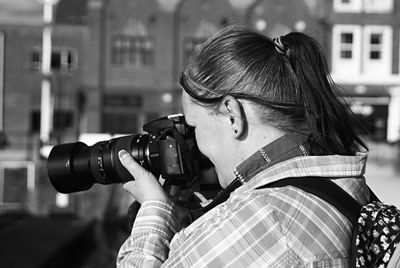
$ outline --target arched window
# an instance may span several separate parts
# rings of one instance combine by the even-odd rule
[[[111,53],[111,63],[115,65],[121,65],[139,67],[153,66],[154,62],[154,40],[149,34],[147,29],[143,23],[135,19],[130,18],[128,22],[121,27],[121,31],[112,36]]]

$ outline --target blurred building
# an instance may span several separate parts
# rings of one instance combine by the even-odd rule
[[[180,111],[179,88],[176,82],[183,65],[187,60],[192,49],[218,30],[221,26],[229,23],[229,19],[238,17],[238,12],[226,1],[138,1],[112,0],[114,1],[89,1],[90,29],[91,36],[88,44],[89,50],[88,56],[89,65],[95,67],[89,69],[84,81],[88,122],[86,131],[93,132],[100,131],[112,133],[140,133],[144,123],[161,116]]]
[[[399,85],[400,79],[399,73],[400,29],[400,11],[397,2],[390,0],[334,0],[328,9],[327,22],[330,26],[330,36],[331,44],[329,53],[331,60],[331,69],[334,80],[341,84],[345,90],[344,94],[353,104],[351,109],[368,122],[368,130],[372,132],[371,136],[372,140],[395,142],[399,140],[400,134],[400,101],[399,97],[400,91]]]
[[[54,99],[54,122],[51,137],[53,143],[74,142],[84,135],[95,140],[98,134],[114,135],[119,134],[140,133],[144,123],[163,115],[180,112],[180,93],[178,78],[194,48],[223,27],[230,24],[243,24],[274,37],[293,31],[305,32],[316,38],[325,48],[334,79],[343,87],[343,96],[352,103],[352,110],[371,123],[371,137],[382,142],[399,140],[399,91],[400,47],[399,6],[391,0],[169,0],[61,0],[56,7],[53,37],[52,68],[52,87]],[[39,154],[40,145],[38,134],[40,122],[41,41],[42,25],[7,24],[1,23],[0,28],[0,84],[2,96],[1,132],[0,141],[6,140],[0,152],[0,208],[23,207],[38,213],[47,213],[55,209],[57,204],[81,215],[99,217],[109,210],[114,210],[121,206],[119,187],[98,186],[84,193],[73,194],[69,197],[57,195],[48,182],[44,161]]]
[[[21,22],[17,20],[11,20],[0,25],[1,83],[1,131],[4,138],[0,152],[0,209],[25,209],[36,212],[46,212],[53,206],[55,197],[55,192],[49,191],[50,187],[45,170],[45,163],[38,153],[41,146],[39,140],[41,104],[41,87],[42,33],[43,25],[42,21],[34,22]],[[82,57],[84,53],[84,41],[88,35],[88,29],[84,24],[84,17],[71,21],[67,20],[68,15],[63,12],[64,3],[60,3],[59,10],[65,16],[56,16],[55,27],[53,27],[53,41],[51,65],[52,74],[51,78],[53,94],[53,129],[52,138],[53,142],[76,139],[78,131],[77,118],[79,118],[79,110],[78,103],[79,91],[82,86],[82,71],[84,67],[84,61]]]

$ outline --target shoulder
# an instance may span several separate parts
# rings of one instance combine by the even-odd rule
[[[271,206],[267,203],[264,195],[256,193],[243,194],[237,195],[233,195],[224,203],[205,214],[194,222],[189,226],[178,233],[171,242],[171,246],[169,263],[174,264],[180,262],[192,265],[206,266],[210,263],[230,263],[234,267],[241,266],[245,263],[246,267],[256,263],[261,259],[268,264],[279,259],[284,263],[286,259],[287,243],[280,227],[279,220]],[[272,258],[272,251],[278,249],[282,255],[277,254]],[[234,255],[228,252],[241,252],[244,254]],[[251,252],[247,251],[251,248]]]
[[[186,234],[197,232],[202,229],[211,227],[214,228],[221,228],[219,227],[229,228],[229,224],[234,229],[247,222],[251,218],[255,218],[252,220],[267,222],[272,220],[274,223],[278,220],[274,215],[274,210],[272,206],[270,206],[268,200],[270,196],[264,192],[258,191],[246,191],[248,192],[237,193],[233,193],[227,201],[206,213],[186,228],[184,230]]]
[[[282,225],[282,221],[286,224],[285,218],[290,216],[292,220],[298,220],[297,218],[293,218],[291,214],[299,215],[298,211],[311,210],[304,208],[308,205],[310,197],[313,200],[315,197],[294,187],[283,187],[281,188],[270,188],[258,190],[254,189],[240,192],[234,192],[227,201],[206,213],[178,234],[179,239],[183,240],[192,236],[199,237],[210,236],[217,232],[227,235],[235,231],[237,235],[246,232],[253,232],[252,227],[257,225],[258,230],[263,229],[267,233],[274,228],[275,235],[284,235]]]
[[[198,260],[200,252],[205,252],[218,259],[223,257],[222,252],[243,252],[252,247],[252,252],[260,252],[252,261],[260,259],[274,267],[278,267],[277,264],[294,263],[343,261],[347,258],[351,235],[351,227],[349,222],[333,207],[314,196],[292,186],[288,187],[241,191],[233,193],[229,199],[224,203],[205,214],[185,229],[176,235],[171,243],[171,261],[183,258],[187,261]],[[250,261],[250,253],[239,260],[241,261]],[[282,253],[276,256],[276,252]],[[204,262],[204,256],[200,258]]]

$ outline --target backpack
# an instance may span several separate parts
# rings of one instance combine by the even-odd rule
[[[353,230],[350,257],[351,267],[359,267],[363,268],[376,267],[383,268],[400,267],[400,236],[400,210],[394,206],[382,203],[370,189],[370,199],[369,203],[362,205],[344,190],[335,183],[329,179],[320,177],[300,177],[296,178],[286,178],[257,188],[257,189],[290,186],[294,186],[319,197],[334,206],[352,222],[354,228]]]

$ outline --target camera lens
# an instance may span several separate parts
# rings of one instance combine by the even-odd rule
[[[89,147],[85,144],[81,142],[64,144],[53,147],[49,156],[47,165],[48,175],[53,186],[56,190],[62,193],[67,193],[86,190],[90,188],[95,181],[95,179],[92,174],[88,165],[90,153],[89,152]]]
[[[91,146],[85,144],[81,142],[57,145],[52,150],[49,155],[47,167],[50,180],[56,190],[63,193],[68,193],[87,190],[95,183],[104,184],[123,183],[134,179],[119,160],[118,154],[119,150],[125,150],[131,154],[140,165],[157,177],[162,174],[163,178],[167,180],[169,184],[182,185],[196,176],[198,153],[193,130],[186,123],[182,114],[175,114],[156,119],[144,125],[143,130],[150,134],[140,134],[130,135],[99,142]]]
[[[134,158],[145,168],[157,176],[160,172],[158,157],[159,157],[157,142],[154,136],[147,134],[139,134],[126,136],[96,143],[92,146],[88,146],[81,142],[57,145],[52,150],[49,156],[47,168],[49,177],[52,184],[56,190],[62,193],[68,193],[87,190],[95,183],[103,184],[122,183],[134,179],[128,171],[123,166],[118,157],[118,152],[123,149],[131,153]]]

